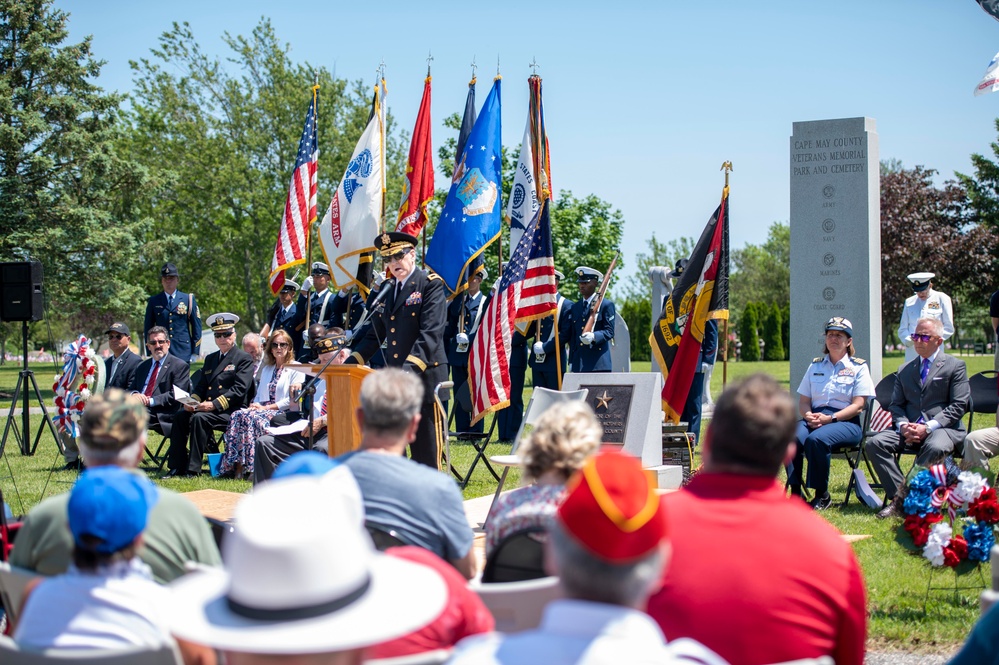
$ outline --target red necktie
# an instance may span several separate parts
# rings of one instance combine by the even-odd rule
[[[145,389],[143,394],[148,397],[151,397],[155,387],[156,383],[156,379],[158,374],[159,363],[160,362],[156,361],[151,372]]]

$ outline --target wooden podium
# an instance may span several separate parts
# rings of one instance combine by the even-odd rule
[[[367,375],[375,370],[369,367],[351,364],[352,365],[330,365],[322,373],[326,383],[327,407],[327,425],[330,457],[334,457],[358,448],[361,440],[361,433],[355,417],[355,410],[360,407],[359,393],[362,381]],[[309,365],[291,362],[288,367],[312,376],[318,375],[320,365]]]

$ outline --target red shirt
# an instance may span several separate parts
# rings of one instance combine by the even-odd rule
[[[428,550],[413,546],[388,548],[385,554],[433,568],[445,581],[448,592],[448,598],[442,613],[429,624],[409,634],[365,650],[365,657],[371,659],[391,658],[441,649],[449,649],[466,636],[493,631],[495,623],[493,616],[476,593],[468,588],[467,580],[450,564]]]
[[[851,547],[834,528],[799,500],[789,500],[773,477],[701,473],[683,490],[664,497],[672,545],[672,556],[665,571],[662,589],[649,599],[648,613],[659,623],[668,640],[687,637],[697,640],[734,665],[758,665],[831,655],[838,665],[862,665],[865,647],[866,627],[866,599],[862,575]]]

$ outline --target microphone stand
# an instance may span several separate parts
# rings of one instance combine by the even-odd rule
[[[333,363],[343,346],[338,344],[337,352],[322,366],[316,375],[311,376],[296,399],[299,403],[304,405],[304,399],[308,394],[309,398],[308,418],[308,430],[309,428],[308,442],[306,450],[312,450],[314,446],[314,435],[313,431],[314,415],[314,397],[316,384],[322,377],[322,373]]]

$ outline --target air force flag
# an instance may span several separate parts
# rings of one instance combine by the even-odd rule
[[[500,79],[497,78],[473,127],[467,143],[455,170],[449,192],[426,256],[426,265],[440,275],[451,293],[459,292],[466,287],[468,267],[474,258],[482,253],[500,235],[502,211],[499,200],[501,189],[501,114]]]

